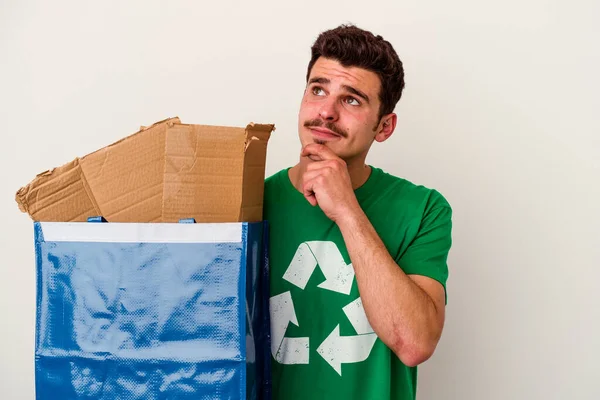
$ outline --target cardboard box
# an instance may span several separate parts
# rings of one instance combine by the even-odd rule
[[[245,128],[184,124],[177,118],[170,118],[156,123],[106,147],[54,169],[38,174],[34,180],[17,192],[16,199],[20,209],[36,221],[81,222],[92,216],[102,216],[110,222],[175,222],[187,218],[194,218],[198,222],[256,222],[262,220],[262,213],[267,143],[274,128],[272,124],[248,124]]]

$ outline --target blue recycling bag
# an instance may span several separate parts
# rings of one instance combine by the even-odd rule
[[[214,224],[150,223],[34,222],[37,275],[37,305],[35,359],[36,396],[37,400],[100,399],[270,399],[270,343],[269,338],[267,229],[264,223],[220,223]]]

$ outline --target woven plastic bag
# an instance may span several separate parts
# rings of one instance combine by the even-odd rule
[[[37,275],[37,311],[35,356],[36,398],[40,400],[97,399],[269,399],[270,395],[267,230],[264,223],[229,223],[207,224],[183,223],[65,223],[35,222],[35,240]]]

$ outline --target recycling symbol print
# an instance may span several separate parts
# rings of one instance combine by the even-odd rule
[[[352,264],[346,264],[341,253],[335,243],[330,241],[310,241],[300,244],[292,260],[282,278],[304,291],[312,274],[318,266],[325,277],[325,281],[318,285],[318,288],[349,295],[354,279],[354,272]],[[317,348],[317,353],[341,376],[341,364],[362,362],[368,358],[377,338],[367,319],[360,297],[341,308],[356,332],[354,336],[340,336],[339,322],[333,330]],[[291,292],[288,291],[270,298],[271,320],[271,352],[275,360],[282,364],[309,364],[310,344],[309,337],[286,337],[285,334],[289,323],[300,326],[297,319]]]

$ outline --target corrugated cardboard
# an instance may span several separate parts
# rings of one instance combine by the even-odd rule
[[[41,173],[31,182],[16,193],[16,200],[20,209],[37,221],[86,221],[89,216],[103,216],[110,222],[176,222],[184,218],[195,218],[197,222],[254,222],[262,220],[262,211],[267,143],[275,126],[250,123],[244,128],[184,124],[177,118],[171,118],[154,124],[104,148],[55,169]]]

